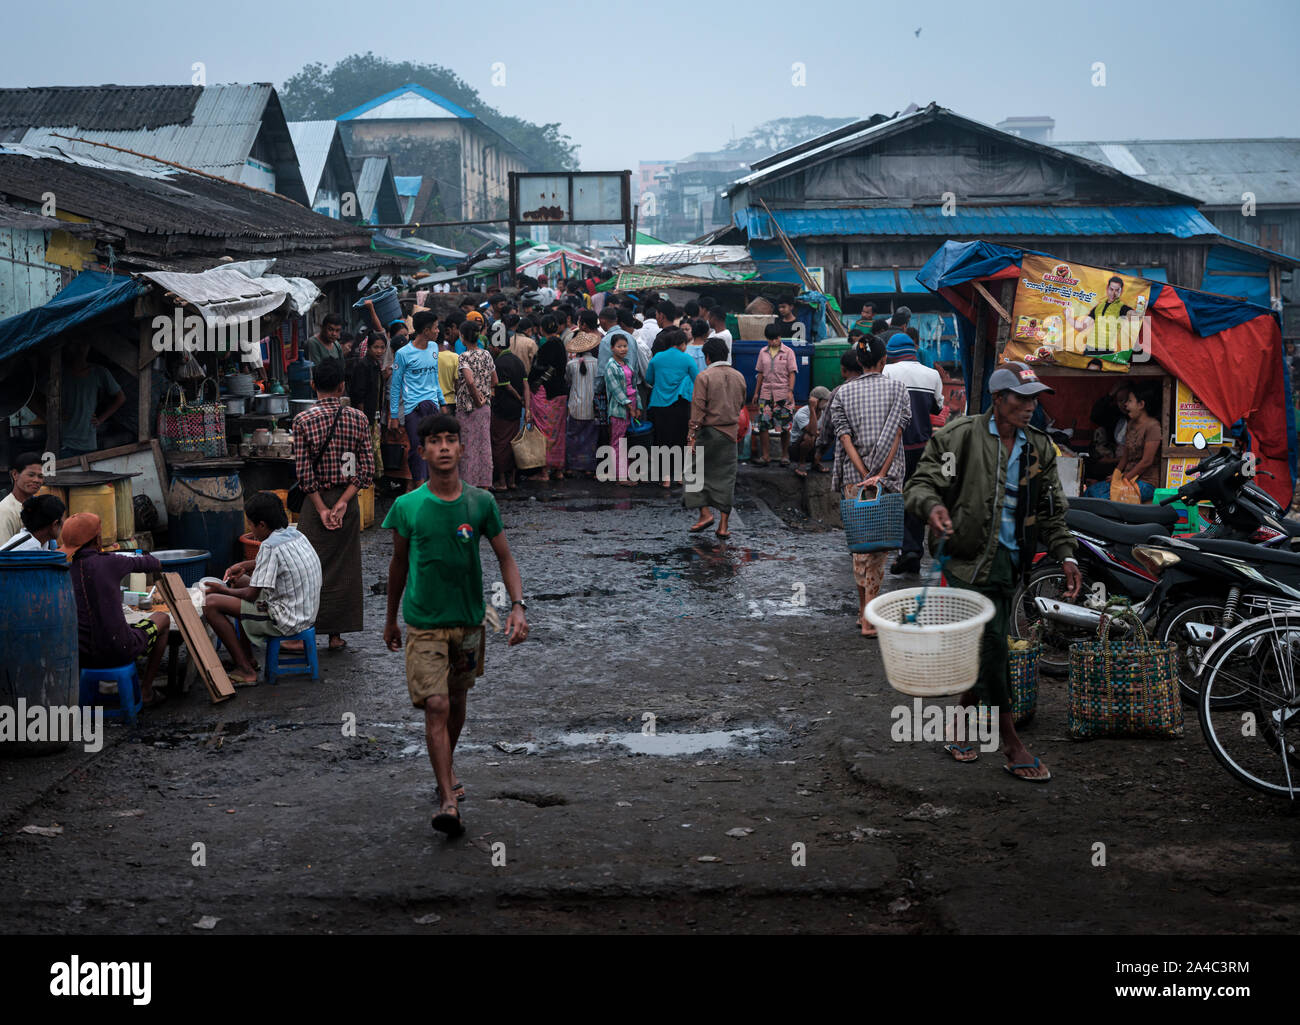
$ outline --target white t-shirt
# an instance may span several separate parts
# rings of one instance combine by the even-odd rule
[[[9,552],[33,550],[38,551],[48,547],[37,540],[24,528],[13,535],[4,543],[0,545],[0,552]]]
[[[732,365],[732,346],[733,342],[731,334],[729,330],[725,329],[718,332],[711,332],[709,338],[720,338],[726,343],[727,349],[727,356],[725,362],[728,365]]]
[[[11,538],[23,528],[21,518],[22,505],[12,491],[0,501],[0,537],[7,539]]]

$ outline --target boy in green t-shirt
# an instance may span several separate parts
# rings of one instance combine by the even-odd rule
[[[419,425],[419,453],[430,469],[427,483],[395,500],[382,526],[393,530],[394,548],[388,575],[388,600],[384,639],[390,651],[401,651],[404,642],[396,619],[399,601],[408,630],[405,648],[408,689],[414,706],[424,708],[428,751],[438,784],[439,809],[432,819],[433,828],[452,837],[464,833],[457,800],[465,794],[453,771],[453,752],[465,720],[467,691],[483,673],[485,609],[479,551],[480,537],[487,537],[497,557],[512,604],[505,631],[510,646],[528,637],[520,574],[508,544],[494,495],[460,481],[459,466],[463,450],[458,419],[442,413],[426,419]]]

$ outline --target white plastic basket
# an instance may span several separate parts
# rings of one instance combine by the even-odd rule
[[[887,678],[894,689],[912,696],[935,697],[959,694],[969,690],[977,681],[983,628],[994,615],[994,606],[989,599],[973,591],[943,587],[916,588],[892,591],[878,596],[867,605],[864,615],[878,633]],[[915,624],[902,622],[907,615],[916,612],[917,598],[924,590],[925,599]]]

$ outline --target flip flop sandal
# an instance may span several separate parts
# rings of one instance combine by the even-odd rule
[[[1030,769],[1039,768],[1041,764],[1039,757],[1035,757],[1033,763],[1005,764],[1003,766],[1004,771],[1016,778],[1027,782],[1036,783],[1044,783],[1051,779],[1050,771],[1046,776],[1038,777],[1031,777],[1018,775],[1014,770],[1021,769]]]
[[[725,540],[731,537],[731,532],[729,531],[724,532],[720,531],[715,531],[715,536],[721,539]]]
[[[337,653],[345,650],[349,647],[345,639],[342,643],[336,646],[331,644],[327,646],[326,651],[333,653]]]
[[[466,800],[464,784],[459,782],[453,791],[453,795],[456,799],[458,804],[462,803]],[[441,806],[442,800],[442,795],[439,787],[435,787],[435,798]]]
[[[978,760],[978,750],[973,746],[965,746],[954,743],[948,743],[943,745],[943,750],[951,755],[954,761],[961,763],[969,763]],[[958,753],[964,755],[974,752],[975,757],[969,758],[957,758]]]
[[[450,838],[458,837],[464,834],[465,830],[463,823],[458,811],[454,812],[446,812],[440,811],[432,817],[431,825],[434,830],[445,834]]]
[[[710,520],[703,524],[689,528],[689,532],[694,533],[699,533],[708,529],[716,521],[711,518]]]

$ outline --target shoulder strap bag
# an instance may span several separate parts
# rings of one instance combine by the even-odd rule
[[[302,490],[299,482],[295,481],[287,493],[286,502],[286,508],[296,516],[301,510],[305,500],[305,494]],[[318,474],[320,462],[324,452],[328,447],[342,414],[344,406],[340,405],[329,431],[321,448],[314,456],[312,460],[313,475]]]

